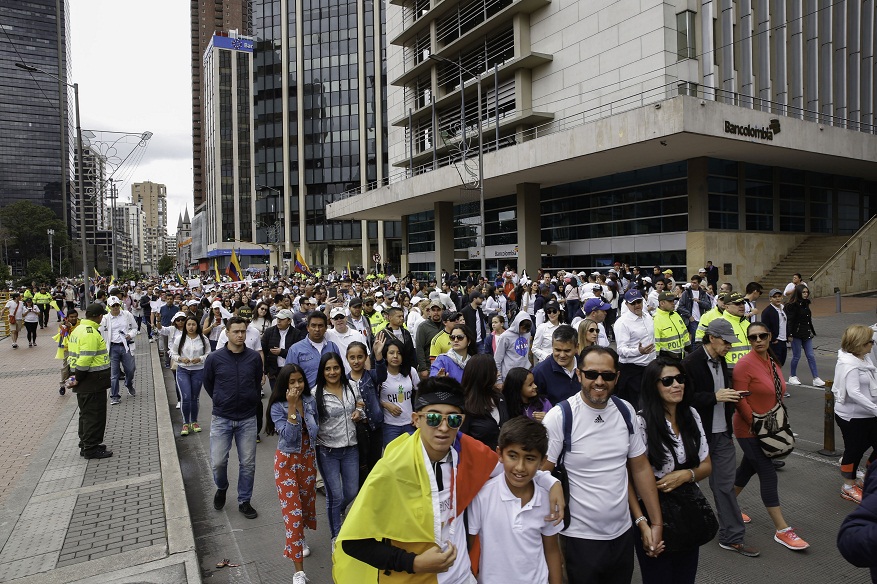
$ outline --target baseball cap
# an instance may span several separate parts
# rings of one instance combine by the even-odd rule
[[[775,288],[773,289],[771,289],[769,295],[771,297],[778,294],[782,295],[783,294],[782,290]]]
[[[181,318],[185,320],[188,316],[186,313],[182,312],[178,312],[173,316],[172,321],[176,321],[176,320]]]
[[[375,298],[382,297],[384,296],[383,292],[379,291],[378,291],[374,293]]]
[[[723,318],[718,318],[711,321],[707,327],[706,332],[711,337],[720,338],[731,343],[738,343],[739,341],[734,332],[731,323]]]
[[[639,290],[635,289],[630,289],[625,293],[624,298],[627,303],[632,303],[639,300],[643,299],[642,295]]]
[[[346,314],[345,310],[341,307],[336,307],[331,310],[330,315],[330,319],[333,319],[337,316],[346,316]]]
[[[121,305],[121,302],[118,297],[114,296],[110,296],[107,301],[107,305],[110,306]]]
[[[667,269],[662,272],[663,274],[672,276],[673,275],[673,271],[671,269]]]
[[[652,284],[652,280],[650,277],[646,276],[647,277],[643,277],[642,280],[644,282],[648,282],[646,283]]]
[[[460,315],[460,313],[456,311],[450,311],[446,310],[442,312],[442,321],[445,322],[450,321],[454,321],[458,319]]]
[[[276,318],[281,319],[291,320],[292,318],[292,312],[288,309],[282,309],[276,312]]]
[[[663,292],[658,295],[659,302],[660,301],[671,301],[676,302],[677,298],[675,294],[671,292]]]
[[[221,301],[215,300],[211,303],[211,308],[222,308],[222,304]]]
[[[483,299],[484,298],[483,293],[475,291],[477,292],[472,292],[469,296],[469,301],[471,302],[479,298]]]
[[[607,311],[611,309],[611,305],[605,302],[600,298],[591,298],[586,301],[584,308],[584,313],[587,314],[596,310],[600,310]]]
[[[444,308],[444,305],[437,299],[432,299],[429,304],[428,308],[438,307],[440,308]]]
[[[733,292],[729,293],[726,293],[726,297],[724,301],[726,303],[743,303],[746,299],[738,292]]]
[[[200,302],[196,299],[192,299],[186,302],[186,305],[191,306],[195,306],[199,304]]]
[[[552,300],[548,302],[544,305],[544,309],[546,313],[551,310],[561,311],[561,308],[558,302]]]
[[[350,300],[349,305],[350,307],[362,306],[363,302],[362,298],[360,297],[355,297]]]
[[[698,273],[706,273],[706,269],[704,268],[700,268],[698,271]]]

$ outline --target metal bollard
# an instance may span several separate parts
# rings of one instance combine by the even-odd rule
[[[839,287],[835,287],[834,290],[836,298],[836,313],[842,313],[841,295],[841,291]]]
[[[825,456],[837,456],[838,452],[835,449],[835,431],[834,408],[834,395],[832,391],[833,380],[826,380],[824,397],[825,401],[824,406],[824,430],[823,449],[819,450],[818,453]]]

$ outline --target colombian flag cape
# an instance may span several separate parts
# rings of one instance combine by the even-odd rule
[[[420,434],[418,429],[412,436],[402,435],[388,445],[383,457],[371,472],[355,500],[337,538],[334,556],[333,576],[336,584],[359,584],[363,582],[403,582],[407,584],[437,584],[437,574],[410,574],[403,572],[392,572],[388,575],[345,554],[343,548],[343,541],[363,539],[390,540],[393,545],[419,554],[440,542],[439,520],[433,515],[438,503],[432,500],[429,475],[424,459]],[[461,515],[490,476],[498,461],[497,454],[476,440],[459,432],[453,446],[458,453],[456,495],[456,506],[458,529],[464,529]],[[474,547],[470,554],[473,566],[478,567],[477,552]],[[458,555],[467,551],[458,549]]]

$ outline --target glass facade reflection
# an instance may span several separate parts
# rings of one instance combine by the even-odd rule
[[[361,221],[327,221],[324,207],[346,191],[383,178],[388,173],[387,158],[386,83],[383,4],[370,1],[287,0],[284,14],[280,0],[255,0],[253,13],[256,48],[254,75],[255,184],[267,186],[287,195],[279,197],[277,211],[288,219],[289,232],[279,238],[307,250],[311,266],[333,268],[361,264],[363,238],[377,239],[376,223],[364,231]],[[389,240],[401,234],[399,222],[385,224],[384,238],[391,263],[398,266],[400,254]],[[256,205],[257,223],[272,223],[273,211],[270,203]],[[265,242],[269,234],[264,230],[257,230],[256,241]]]
[[[0,103],[0,175],[0,207],[23,200],[51,208],[61,219],[66,216],[62,194],[62,180],[68,188],[72,184],[74,163],[73,94],[46,74],[33,73],[14,67],[15,62],[22,62],[62,78],[71,79],[71,60],[69,32],[68,1],[60,1],[60,11],[56,11],[56,0],[32,0],[25,2],[14,0],[0,0],[0,24],[2,22],[4,50],[0,51],[0,67],[4,96]],[[60,113],[66,109],[70,113],[65,121]]]

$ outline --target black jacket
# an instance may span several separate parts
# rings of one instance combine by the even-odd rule
[[[213,415],[223,418],[238,421],[253,417],[260,404],[260,395],[263,370],[262,359],[257,352],[245,347],[241,353],[234,353],[223,347],[209,354],[205,362],[203,382],[204,387],[213,402]]]
[[[713,378],[710,368],[713,367],[703,345],[700,345],[690,354],[683,359],[682,363],[685,368],[688,379],[688,383],[693,389],[693,405],[700,416],[705,433],[708,437],[712,431],[714,407],[717,403]],[[733,430],[732,421],[735,405],[731,402],[725,402],[725,415],[728,432]],[[719,361],[724,381],[723,387],[730,387],[730,378],[725,359],[721,358]]]
[[[499,424],[490,414],[484,415],[475,415],[467,413],[460,431],[478,440],[494,451],[496,450],[501,426],[509,419],[507,408],[503,398],[499,398],[497,406],[499,413]]]
[[[798,302],[788,304],[785,309],[788,318],[787,329],[787,336],[805,340],[815,336],[815,330],[813,327],[811,311],[809,307],[810,303],[810,299],[803,299]]]
[[[778,310],[782,310],[782,308],[778,309],[771,304],[765,308],[761,314],[761,320],[770,330],[773,341],[777,341],[779,334],[780,319],[778,314]],[[787,339],[788,337],[788,322],[787,320]]]
[[[472,308],[471,304],[468,304],[463,307],[461,311],[465,319],[466,325],[476,339],[480,336],[482,342],[486,338],[487,332],[487,325],[485,316],[482,309],[480,307],[476,309]],[[476,316],[476,312],[480,316],[481,328],[480,335],[476,329],[478,323],[478,319]]]
[[[261,341],[262,350],[265,360],[265,373],[270,377],[275,377],[279,374],[280,367],[277,362],[276,356],[271,353],[270,349],[274,347],[280,347],[280,356],[285,360],[289,348],[295,343],[306,337],[306,334],[300,330],[290,326],[285,338],[285,342],[281,345],[281,335],[277,326],[275,325],[268,328],[262,336]]]

